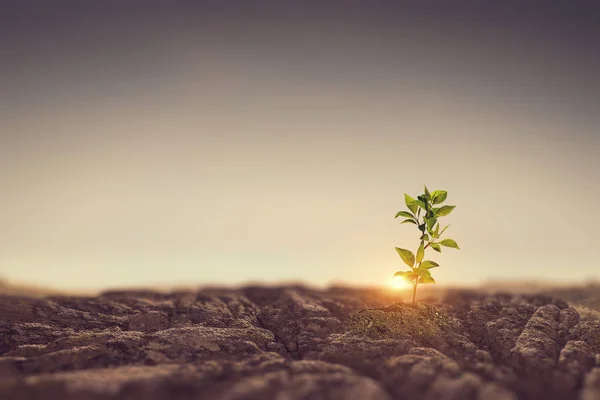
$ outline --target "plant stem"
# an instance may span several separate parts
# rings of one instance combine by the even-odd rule
[[[419,220],[419,215],[416,216],[417,225],[419,225],[422,223]],[[426,249],[430,246],[432,241],[429,241],[425,247],[423,248]],[[422,231],[422,234],[426,233]],[[420,208],[419,210],[418,209],[420,215]]]
[[[415,307],[416,301],[416,295],[417,285],[417,281],[416,279],[413,283],[413,294],[412,307]]]

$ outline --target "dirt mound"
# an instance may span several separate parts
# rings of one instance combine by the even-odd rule
[[[540,399],[600,399],[600,320],[581,320],[578,312],[564,301],[545,295],[509,294],[486,294],[474,291],[452,291],[440,304],[422,302],[415,309],[377,291],[343,288],[317,290],[301,287],[254,287],[163,293],[148,291],[108,292],[95,297],[56,296],[41,298],[0,295],[0,399],[289,399]]]

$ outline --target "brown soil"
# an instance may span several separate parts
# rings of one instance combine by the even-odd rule
[[[347,399],[578,399],[585,400],[600,399],[600,322],[593,302],[581,302],[575,308],[565,301],[545,294],[493,294],[469,290],[457,290],[446,293],[443,299],[422,300],[415,309],[400,301],[398,296],[375,289],[335,288],[316,290],[300,286],[270,287],[254,286],[235,289],[205,289],[197,291],[156,292],[150,291],[114,291],[91,297],[53,295],[39,298],[11,294],[0,295],[0,399],[145,399],[228,399],[286,400]],[[598,297],[598,287],[589,289],[589,295]],[[577,297],[571,291],[563,297]],[[583,319],[577,311],[586,309]]]

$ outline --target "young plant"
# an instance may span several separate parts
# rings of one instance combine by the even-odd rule
[[[436,283],[431,274],[430,269],[439,267],[439,263],[429,260],[424,260],[425,250],[430,247],[441,254],[441,246],[459,249],[458,244],[452,239],[441,239],[441,236],[449,226],[444,227],[440,232],[438,219],[451,213],[455,206],[446,205],[437,207],[447,199],[447,192],[443,190],[436,190],[430,193],[425,185],[424,192],[415,199],[405,193],[405,203],[409,211],[399,211],[394,218],[402,217],[406,218],[401,223],[410,223],[416,225],[420,232],[420,244],[415,254],[409,250],[395,247],[402,260],[412,269],[408,271],[397,271],[393,277],[399,276],[413,285],[413,298],[412,305],[415,306],[416,293],[418,284]],[[423,216],[421,221],[421,212]]]

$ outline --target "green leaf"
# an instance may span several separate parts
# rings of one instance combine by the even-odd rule
[[[437,190],[433,192],[432,196],[432,200],[433,204],[439,204],[445,201],[447,197],[447,192],[443,190]]]
[[[457,206],[444,206],[440,208],[439,208],[437,212],[437,215],[440,216],[444,216],[450,214],[450,212]]]
[[[430,204],[429,200],[426,196],[422,195],[419,195],[416,200],[422,202],[425,210],[428,211],[430,210]]]
[[[433,261],[428,260],[421,262],[421,267],[419,268],[429,269],[439,267],[439,264]]]
[[[407,281],[411,283],[414,283],[412,282],[420,276],[416,273],[411,271],[404,274],[403,278]]]
[[[415,279],[419,277],[420,276],[416,273],[412,271],[399,271],[394,274],[394,277],[400,277],[402,278],[406,281],[412,283]]]
[[[440,242],[439,243],[444,246],[458,249],[460,250],[458,245],[454,240],[450,239],[445,239]]]
[[[436,282],[433,277],[429,276],[428,277],[422,278],[422,280],[418,283],[427,284],[436,284]]]
[[[425,196],[429,201],[431,198],[431,194],[426,186],[427,185],[424,185],[424,190]]]
[[[413,253],[409,250],[396,247],[396,250],[402,259],[409,267],[413,267],[415,263],[415,257]]]
[[[431,218],[429,219],[425,219],[425,220],[429,233],[432,233],[431,230],[435,224],[436,224],[437,220],[436,218]]]
[[[424,255],[424,246],[423,241],[422,241],[418,249],[416,257],[416,263],[420,263],[423,259]]]
[[[434,238],[438,238],[439,236],[439,232],[438,234],[439,228],[439,223],[437,223],[437,224],[434,231],[433,236]]]
[[[401,224],[406,223],[411,223],[416,225],[418,223],[413,219],[406,219],[402,221]]]
[[[399,271],[394,274],[394,277],[400,277],[409,282],[411,282],[416,278],[419,276],[419,275],[412,271]]]
[[[423,234],[420,238],[420,240],[430,241],[429,240],[429,235],[427,234]]]
[[[425,210],[427,209],[425,203],[423,201],[419,200],[414,200],[412,204],[420,207]]]
[[[426,224],[424,223],[419,225],[418,226],[419,230],[422,232],[426,231],[425,230]]]
[[[413,214],[416,212],[418,207],[414,203],[416,200],[412,198],[412,197],[405,193],[405,203],[409,210],[413,212]]]
[[[404,211],[399,211],[395,216],[395,218],[402,216],[406,218],[413,218],[416,217],[412,214],[408,212]]]
[[[431,243],[431,247],[436,251],[440,253],[441,253],[441,248],[439,244],[437,243]]]
[[[424,278],[431,277],[431,273],[429,270],[425,269],[417,269],[413,271],[422,278]]]

